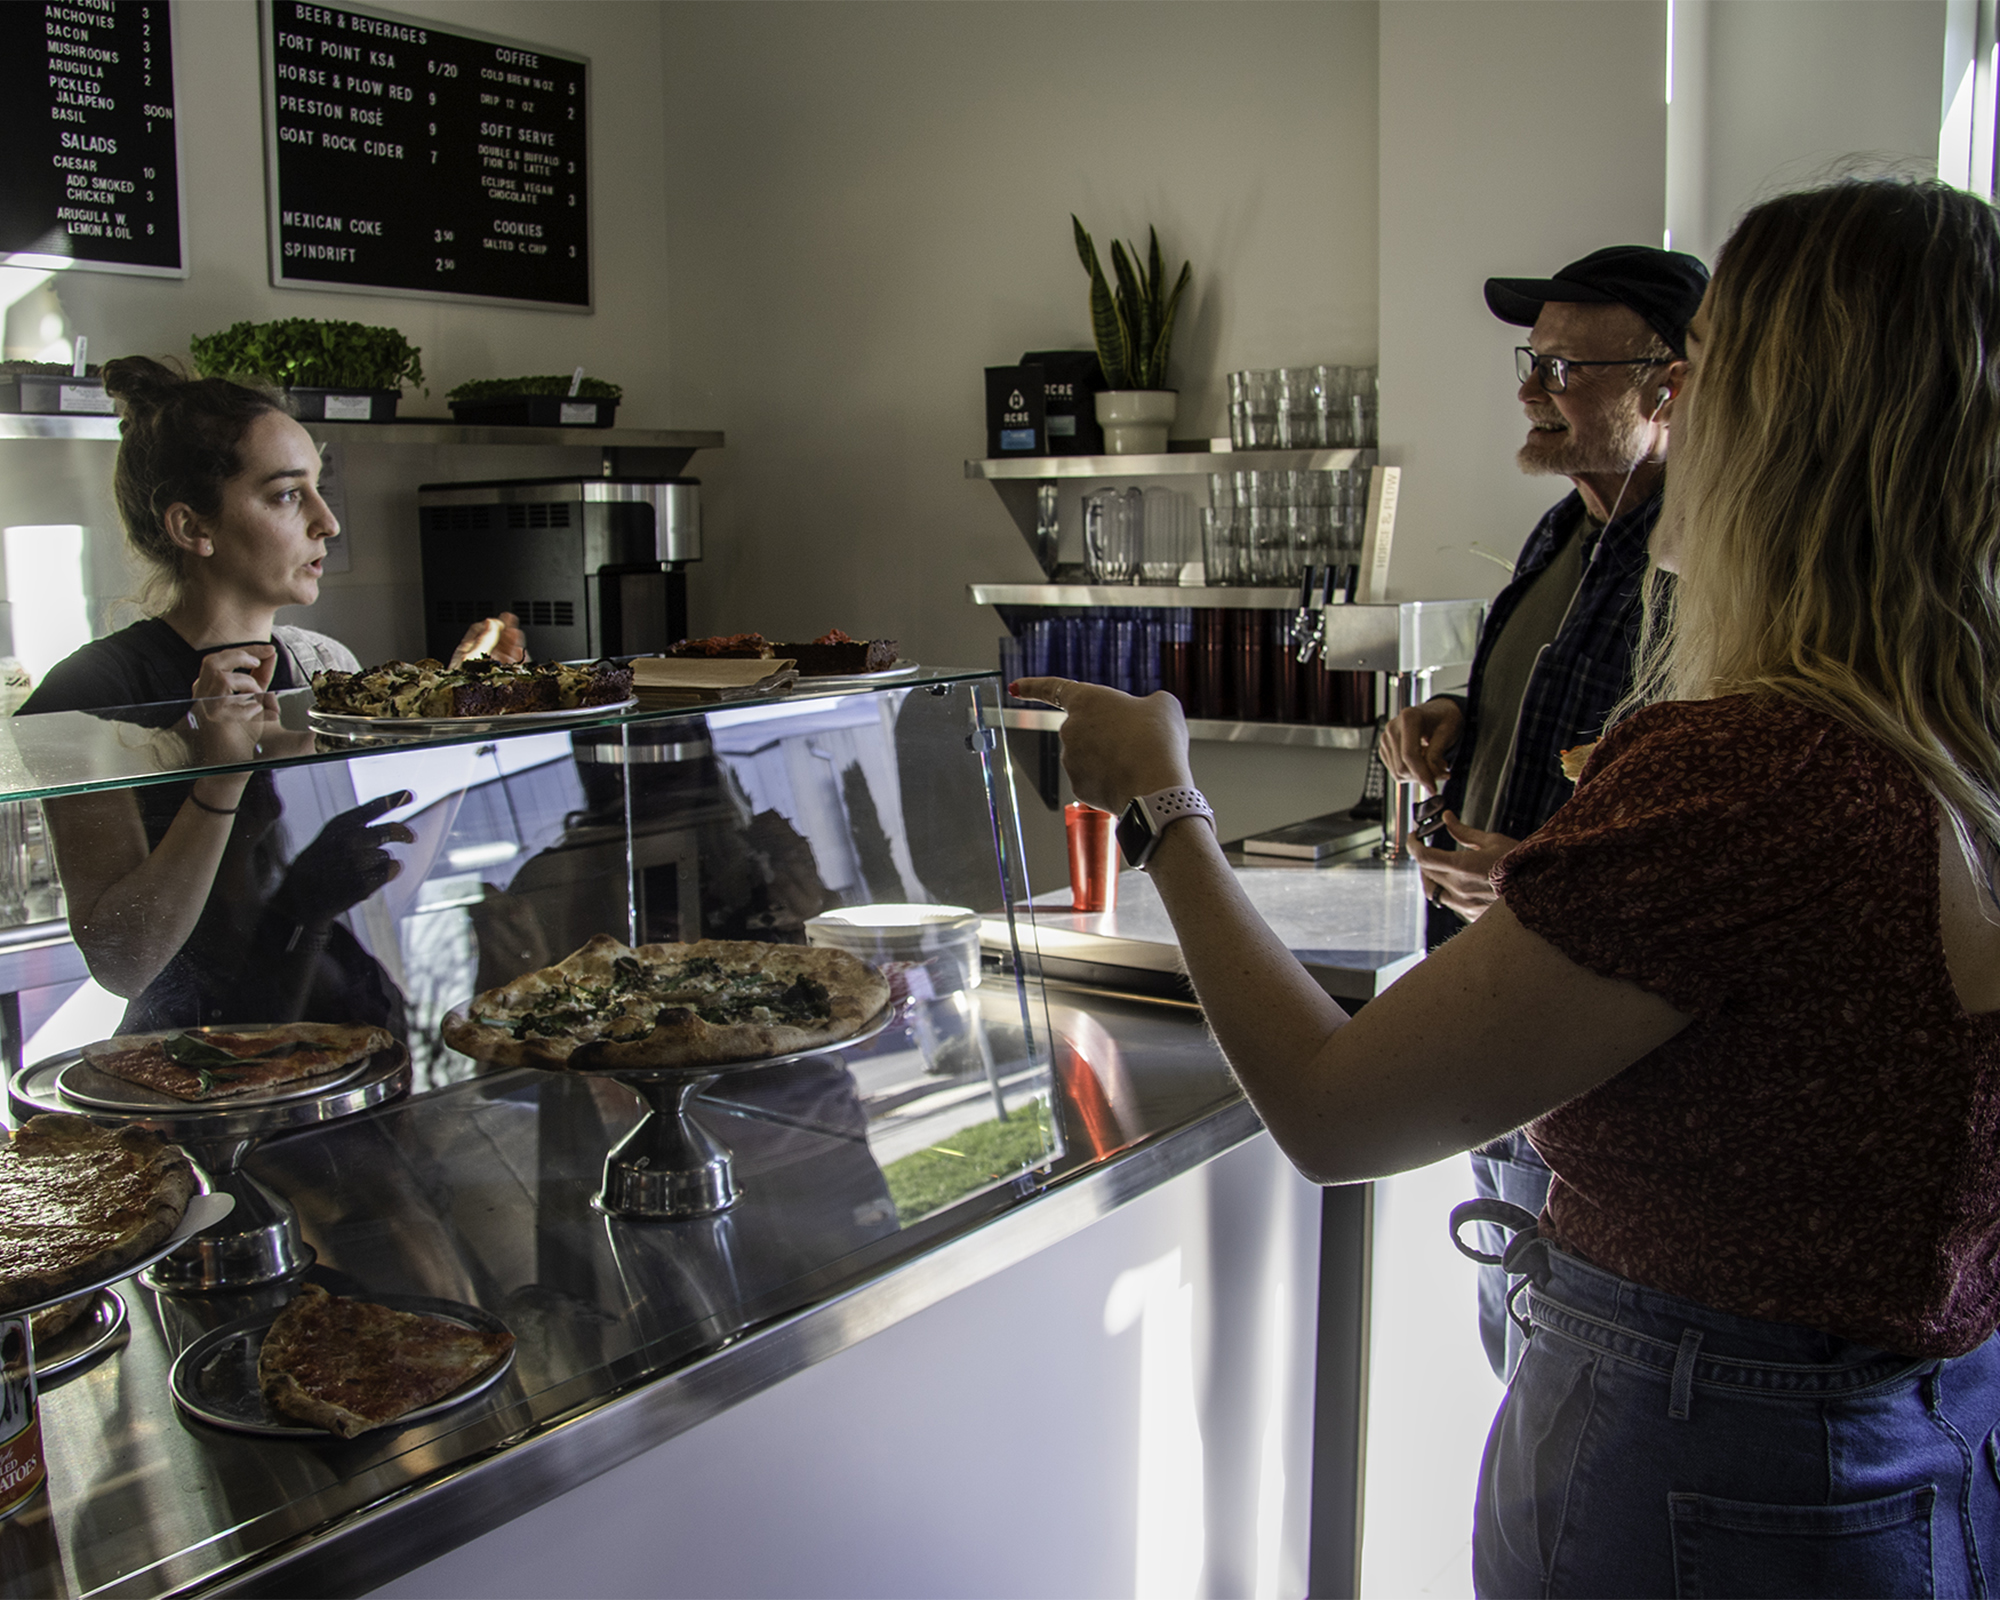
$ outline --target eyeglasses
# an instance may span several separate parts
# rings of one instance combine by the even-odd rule
[[[1524,384],[1533,376],[1538,376],[1542,387],[1549,393],[1561,393],[1567,389],[1569,371],[1576,368],[1627,366],[1664,366],[1672,364],[1672,358],[1629,358],[1621,360],[1578,360],[1536,353],[1530,346],[1515,347],[1517,380]]]

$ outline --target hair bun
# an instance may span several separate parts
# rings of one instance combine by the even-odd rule
[[[163,363],[144,356],[125,356],[105,363],[101,370],[104,386],[110,396],[123,403],[127,410],[154,411],[160,408],[174,391],[186,386],[190,380],[182,373]]]

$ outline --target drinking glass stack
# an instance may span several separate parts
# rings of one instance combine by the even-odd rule
[[[1323,365],[1308,367],[1231,372],[1228,379],[1231,438],[1235,449],[1373,448],[1377,443],[1377,368]]]
[[[1367,494],[1366,471],[1238,470],[1209,474],[1211,505],[1202,512],[1203,558],[1209,585],[1288,586],[1298,584],[1306,567],[1348,567],[1358,563]]]

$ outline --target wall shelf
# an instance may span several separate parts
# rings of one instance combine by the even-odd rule
[[[1326,726],[1188,718],[1186,724],[1191,738],[1200,741],[1265,744],[1311,748],[1365,750],[1373,740],[1373,727]],[[1002,711],[1003,724],[1010,728],[1047,733],[1059,730],[1066,714],[1059,710],[1009,707]]]
[[[328,423],[314,420],[303,424],[314,437],[330,442],[435,446],[472,445],[604,447],[686,451],[723,447],[724,435],[719,431],[628,428],[550,428],[459,425],[447,418],[412,418],[390,423]],[[0,412],[0,439],[118,440],[118,417]]]
[[[994,481],[1120,478],[1192,475],[1235,470],[1289,470],[1340,471],[1371,467],[1377,463],[1377,449],[1371,448],[1225,451],[1191,450],[1149,455],[972,458],[964,463],[966,478]]]
[[[1470,663],[1488,603],[1477,599],[1400,602],[1380,605],[1338,604],[1323,608],[1322,656],[1329,669],[1425,675],[1439,668]],[[1166,607],[1291,610],[1298,606],[1297,592],[1277,589],[1047,584],[973,584],[967,590],[973,603],[1009,610],[1024,607]]]

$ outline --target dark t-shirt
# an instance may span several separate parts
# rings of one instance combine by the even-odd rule
[[[113,708],[187,702],[206,655],[239,645],[219,645],[197,650],[161,618],[146,618],[112,635],[90,642],[54,666],[20,709],[19,715],[71,710],[98,711]],[[271,687],[275,691],[295,688],[288,651],[279,647]]]
[[[184,946],[128,1009],[121,1027],[128,1032],[203,1024],[295,1020],[277,1012],[298,1010],[309,1021],[380,1023],[402,1031],[403,1005],[386,976],[345,927],[335,924],[304,983],[285,987],[302,998],[279,1002],[257,974],[272,971],[267,944],[293,933],[273,923],[270,903],[288,868],[279,821],[283,810],[270,772],[254,773],[242,793],[229,843],[201,916]],[[204,656],[233,644],[196,649],[162,619],[148,618],[81,648],[53,667],[16,715],[80,710],[153,727],[169,726],[185,717]],[[150,849],[158,847],[194,789],[190,781],[138,786],[132,792]],[[270,688],[279,691],[297,687],[289,650],[280,643]]]

